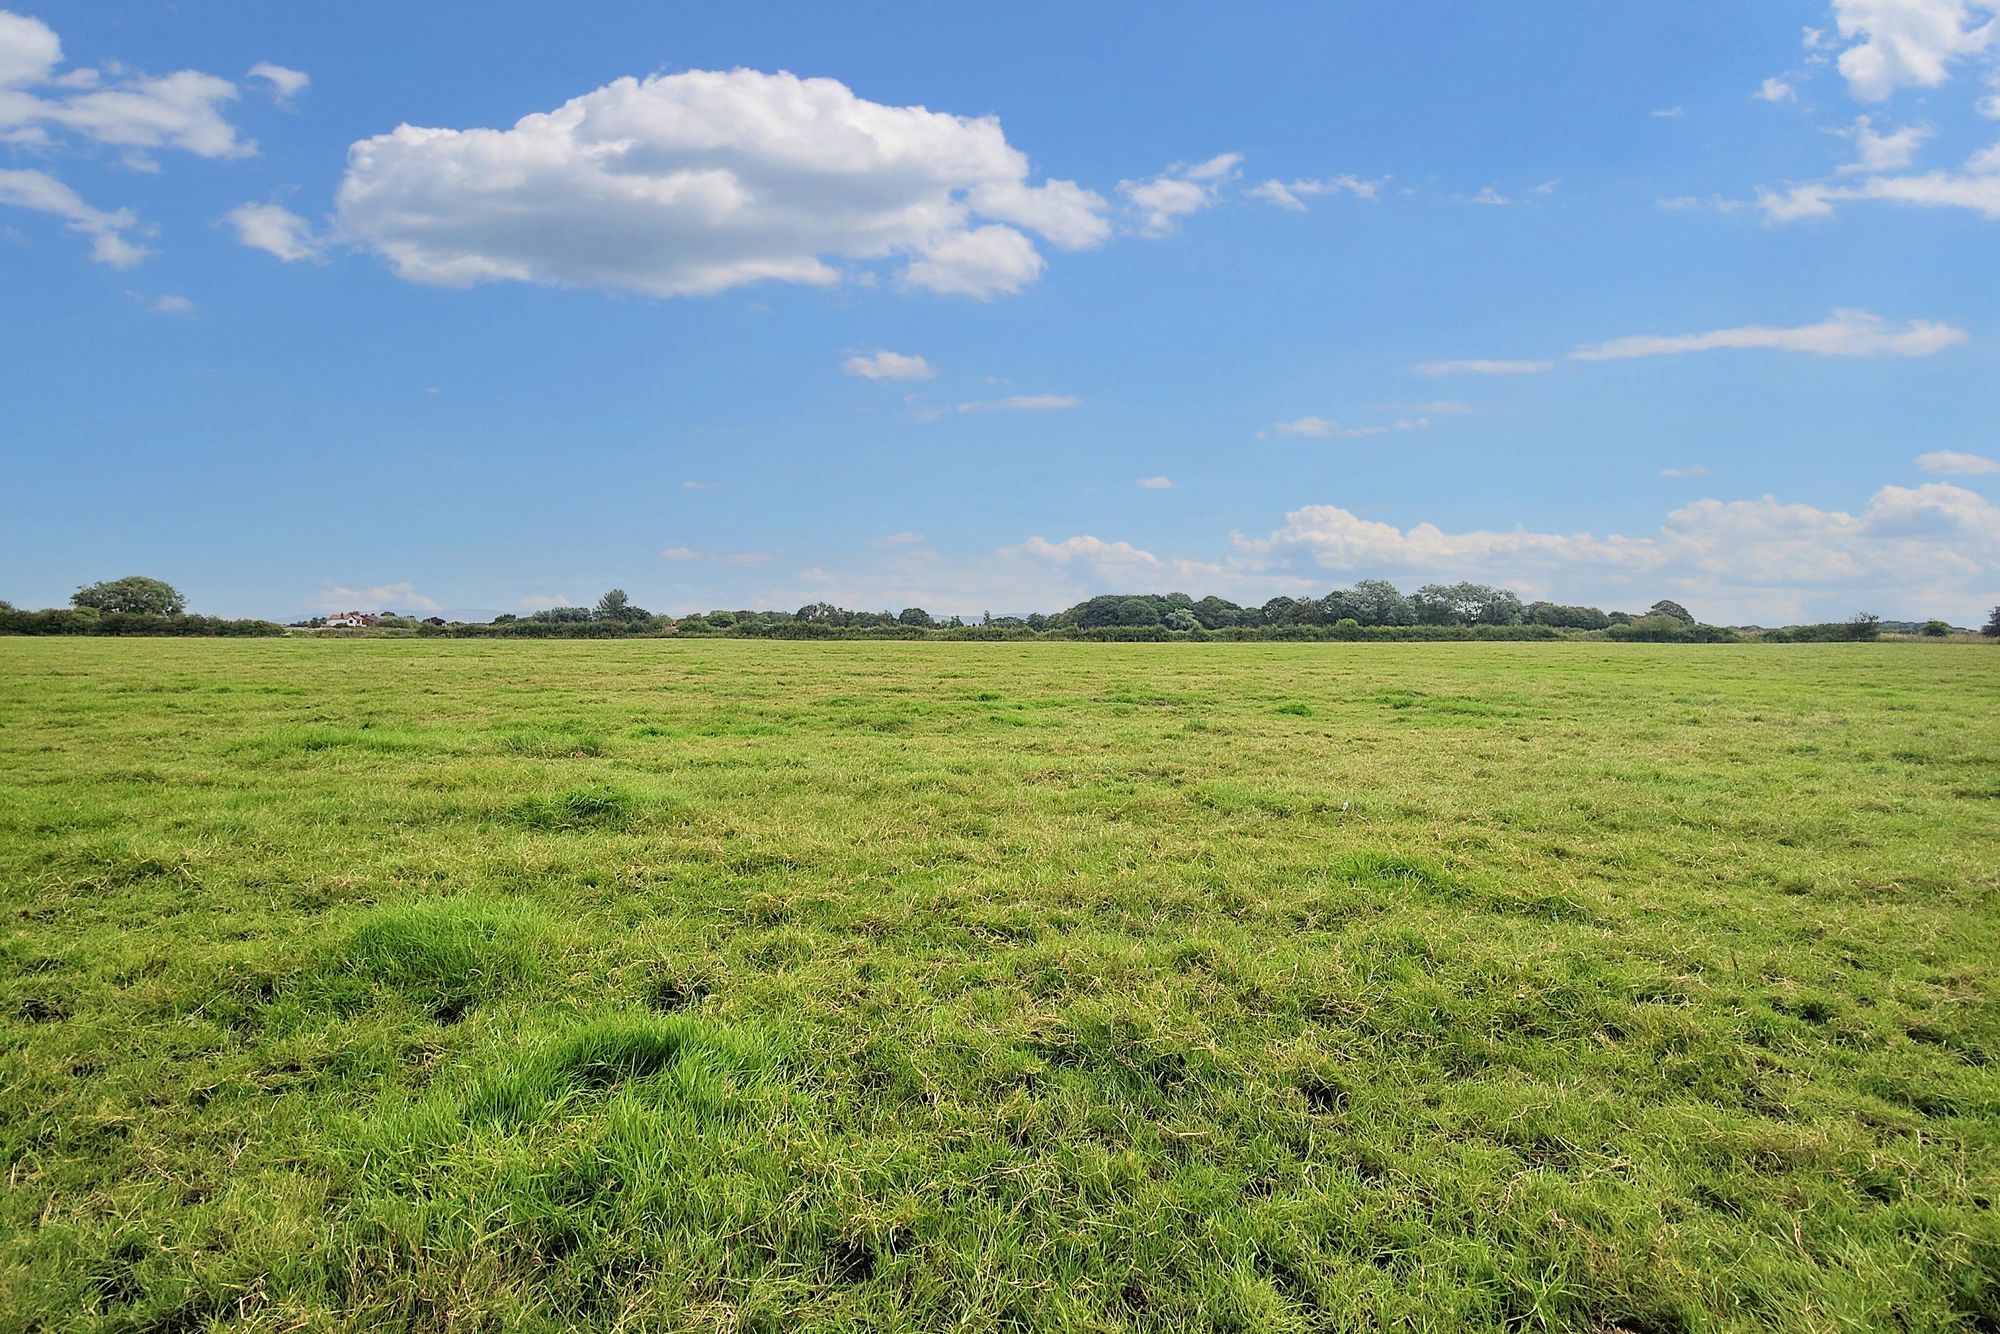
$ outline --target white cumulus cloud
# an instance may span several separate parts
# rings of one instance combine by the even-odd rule
[[[307,220],[276,203],[246,203],[230,211],[224,218],[234,230],[240,245],[264,251],[284,261],[317,260],[323,256],[323,243]]]
[[[1039,277],[1045,261],[1023,228],[1064,249],[1096,245],[1110,233],[1104,199],[1068,181],[1031,185],[1028,158],[1008,143],[997,120],[867,102],[837,80],[739,69],[621,79],[501,130],[403,127],[353,144],[336,205],[340,238],[376,252],[407,280],[452,286],[499,280],[641,292],[663,296],[703,295],[763,280],[825,285],[840,281],[842,265],[899,263],[904,284],[981,298],[1017,291]]]
[[[1236,176],[1241,155],[1233,152],[1220,154],[1199,163],[1176,165],[1149,179],[1120,181],[1118,188],[1137,218],[1137,226],[1142,235],[1157,237],[1169,235],[1177,229],[1179,219],[1214,206],[1220,200],[1220,187]]]
[[[265,61],[254,65],[248,70],[247,77],[260,80],[269,85],[273,97],[280,103],[286,103],[310,85],[310,76],[304,72]]]
[[[1893,131],[1876,131],[1871,116],[1861,116],[1849,130],[1837,132],[1855,142],[1857,161],[1838,167],[1838,174],[1877,173],[1900,170],[1910,164],[1923,143],[1935,133],[1929,126],[1912,125]]]
[[[1839,38],[1852,42],[1839,55],[1837,65],[1855,98],[1868,102],[1881,101],[1903,88],[1934,88],[1948,81],[1955,61],[1988,51],[1994,45],[1997,30],[1992,6],[1982,0],[1834,0],[1833,11]]]
[[[1951,607],[1966,615],[2000,588],[2000,509],[1980,495],[1945,482],[1914,487],[1883,486],[1859,515],[1782,502],[1769,495],[1748,502],[1704,499],[1669,512],[1656,532],[1637,536],[1536,532],[1524,528],[1449,532],[1426,522],[1405,529],[1334,505],[1310,505],[1289,513],[1283,526],[1261,538],[1235,537],[1239,554],[1272,562],[1303,559],[1324,570],[1396,577],[1475,578],[1525,590],[1638,604],[1659,589],[1700,592],[1710,616],[1783,617],[1814,605],[1826,616],[1888,598],[1888,608]]]
[[[1952,476],[2000,475],[2000,460],[1967,452],[1943,450],[1924,453],[1916,459],[1920,469],[1933,475]]]
[[[874,381],[907,381],[933,379],[936,373],[922,355],[904,354],[879,349],[873,353],[853,355],[844,360],[841,367],[844,374]]]

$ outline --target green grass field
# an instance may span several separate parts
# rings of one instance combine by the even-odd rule
[[[107,641],[0,640],[0,1330],[705,1330],[2000,1330],[2000,653],[1989,646],[1239,645]]]

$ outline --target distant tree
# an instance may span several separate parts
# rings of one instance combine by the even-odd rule
[[[1594,607],[1560,605],[1545,601],[1538,601],[1528,605],[1524,612],[1527,623],[1570,629],[1594,630],[1606,628],[1612,621],[1604,612]]]
[[[835,624],[844,619],[843,613],[833,604],[822,601],[803,606],[794,614],[797,620],[812,624],[829,625]]]
[[[1414,624],[1416,619],[1410,599],[1400,592],[1394,584],[1381,580],[1366,580],[1356,583],[1347,595],[1349,604],[1346,614],[1365,626],[1404,626]]]
[[[913,607],[903,609],[896,618],[901,625],[921,628],[931,628],[934,624],[933,619],[928,612],[921,608]]]
[[[1525,612],[1517,596],[1510,592],[1479,584],[1462,582],[1450,586],[1431,585],[1420,588],[1411,600],[1418,623],[1441,625],[1485,624],[1496,625],[1521,624]]]
[[[1026,617],[1026,624],[1029,629],[1039,632],[1047,628],[1050,619],[1044,614],[1040,613],[1032,613]]]
[[[1281,595],[1273,598],[1262,605],[1261,610],[1264,622],[1268,624],[1284,624],[1289,622],[1297,604],[1295,599]]]
[[[1932,619],[1923,623],[1919,630],[1920,635],[1927,637],[1946,637],[1951,633],[1952,627],[1942,620]]]
[[[1689,627],[1670,615],[1650,613],[1644,616],[1629,619],[1612,627],[1607,636],[1613,639],[1664,642],[1689,639]]]
[[[1988,637],[2000,637],[2000,606],[1996,606],[1992,611],[1987,621],[1981,628],[1980,633]]]
[[[1162,623],[1169,629],[1179,631],[1193,631],[1201,628],[1201,622],[1194,612],[1187,608],[1178,607],[1166,613]]]
[[[566,624],[586,623],[592,620],[594,614],[591,608],[576,606],[557,606],[536,611],[528,619],[539,622]]]
[[[118,612],[157,614],[180,614],[186,611],[186,600],[180,592],[164,581],[140,576],[131,576],[81,587],[70,599],[74,606],[106,613]]]
[[[1845,622],[1852,638],[1863,641],[1873,641],[1879,637],[1881,617],[1874,613],[1866,611],[1857,611]]]
[[[591,618],[601,622],[607,622],[631,626],[643,625],[652,619],[652,614],[645,609],[633,604],[624,590],[614,587],[599,598],[591,612]]]
[[[1687,609],[1677,602],[1663,599],[1655,603],[1649,608],[1648,615],[1662,615],[1670,617],[1684,626],[1692,626],[1696,624],[1696,619]]]
[[[491,624],[508,624],[513,623],[519,620],[518,615],[513,613],[503,613],[494,617]]]
[[[1190,608],[1206,629],[1216,629],[1247,624],[1256,614],[1228,601],[1211,595],[1201,599]]]

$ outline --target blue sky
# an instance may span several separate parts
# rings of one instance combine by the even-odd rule
[[[1179,590],[1256,601],[1369,579],[1494,581],[1531,596],[1633,609],[1672,596],[1710,620],[1784,622],[1871,610],[1976,623],[2000,597],[2000,15],[1976,0],[1822,0],[1644,5],[1006,6],[431,5],[120,4],[0,0],[0,378],[0,597],[59,605],[79,583],[141,571],[171,579],[204,611],[285,616],[350,607],[532,609],[622,586],[653,610],[835,603],[973,614],[1055,608],[1097,591]]]

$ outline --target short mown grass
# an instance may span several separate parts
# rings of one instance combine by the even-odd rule
[[[2000,654],[1983,645],[1232,645],[0,640],[0,1330],[1193,1330],[1930,1331],[2000,1329],[2000,785]]]

